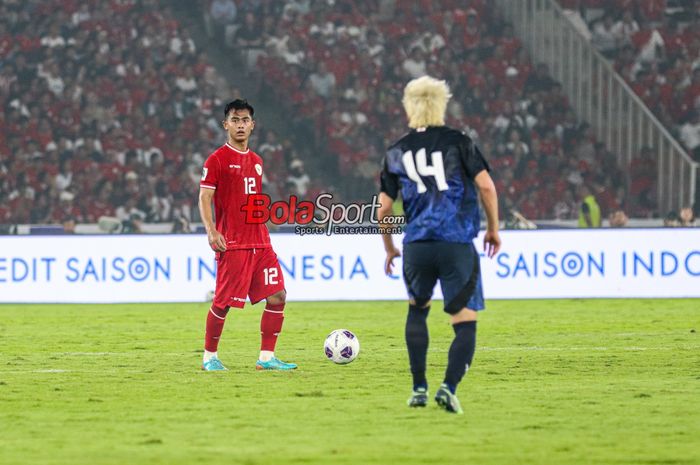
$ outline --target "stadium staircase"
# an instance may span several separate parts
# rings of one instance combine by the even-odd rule
[[[276,101],[272,92],[266,92],[258,78],[250,75],[245,71],[246,66],[242,61],[241,56],[232,48],[223,43],[209,39],[200,2],[172,2],[174,13],[183,25],[187,25],[198,48],[206,51],[210,61],[221,76],[232,76],[231,84],[239,89],[242,97],[249,99],[255,108],[256,117],[259,121],[257,127],[261,129],[265,128],[272,129],[278,136],[279,141],[286,139],[291,140],[295,146],[304,146],[306,141],[313,140],[313,135],[307,126],[295,122],[286,111],[280,111],[280,104]],[[262,141],[254,139],[261,134],[259,129],[251,138],[251,147],[256,148]],[[310,176],[316,175],[314,163],[307,163],[305,167],[307,172]],[[221,96],[221,100],[227,100],[229,96]]]
[[[631,166],[643,147],[651,147],[657,159],[657,204],[662,212],[676,210],[694,203],[698,197],[697,183],[699,164],[695,162],[614,69],[610,62],[604,58],[576,28],[565,11],[553,0],[496,0],[506,19],[512,23],[517,34],[527,48],[534,62],[542,62],[547,64],[553,77],[561,82],[578,117],[590,124],[597,138],[618,156],[618,163],[629,174]],[[630,185],[631,179],[626,179],[626,186]]]

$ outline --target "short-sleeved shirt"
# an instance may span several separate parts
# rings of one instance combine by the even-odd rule
[[[213,197],[216,228],[225,238],[228,250],[239,249],[265,248],[271,247],[269,233],[265,224],[246,223],[246,213],[242,208],[248,201],[250,195],[262,193],[262,183],[263,163],[261,157],[249,149],[245,152],[241,152],[227,143],[211,154],[205,162],[199,188],[216,190]]]
[[[489,166],[478,148],[469,137],[461,132],[444,126],[412,131],[387,149],[381,176],[381,190],[395,200],[400,190],[407,222],[404,233],[404,243],[420,241],[439,241],[459,243],[470,243],[478,233],[480,225],[478,198],[473,178],[483,170],[491,171]]]

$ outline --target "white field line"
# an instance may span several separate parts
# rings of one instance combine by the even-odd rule
[[[554,352],[599,351],[661,351],[684,350],[700,350],[700,344],[692,344],[690,345],[668,346],[625,346],[619,347],[597,346],[580,346],[558,347],[536,346],[506,346],[502,347],[486,346],[477,346],[477,351],[514,352],[531,351]],[[191,351],[183,352],[163,352],[144,350],[132,350],[134,351],[114,352],[55,352],[46,354],[47,357],[51,356],[66,357],[132,357],[139,354],[150,355],[156,352],[159,356],[178,357],[192,357],[197,354]],[[405,347],[384,348],[375,348],[371,349],[375,352],[402,352],[406,350]],[[447,352],[447,348],[441,348],[431,347],[428,351],[435,352]],[[305,352],[310,349],[300,349]]]
[[[661,346],[649,347],[633,346],[617,347],[595,346],[591,347],[583,346],[559,347],[524,346],[515,346],[497,347],[487,346],[477,347],[477,351],[492,352],[568,352],[591,351],[631,352],[650,351],[675,351],[682,350],[695,351],[700,350],[700,345],[685,345],[683,346]],[[84,357],[131,357],[135,354],[148,354],[149,351],[138,350],[126,352],[60,352],[50,353],[51,356]],[[72,370],[53,368],[42,368],[31,370],[0,370],[0,374],[8,373],[89,373],[91,370]],[[188,358],[192,358],[194,352],[186,352],[157,353],[161,356]],[[106,374],[127,373],[144,373],[143,370],[128,370],[109,369],[99,371]],[[403,352],[407,349],[401,347],[373,350],[374,353],[390,352]],[[430,348],[429,351],[435,353],[447,353],[448,349],[438,348]]]
[[[476,351],[489,351],[512,352],[531,351],[554,352],[598,351],[665,351],[688,350],[700,350],[700,345],[668,346],[642,347],[638,346],[612,347],[600,346],[595,346],[591,347],[587,346],[557,347],[525,346],[501,347],[477,346]],[[436,351],[447,352],[447,350],[441,349],[432,349],[431,347],[430,351]],[[406,349],[393,348],[384,350],[398,351]]]
[[[477,352],[481,351],[492,352],[530,352],[534,351],[545,352],[562,352],[595,351],[626,352],[651,351],[693,351],[700,350],[700,345],[682,346],[641,347],[636,346],[620,347],[588,347],[584,346],[574,347],[547,347],[531,346],[509,347],[499,347],[477,346]],[[388,348],[384,349],[373,349],[378,352],[402,352],[407,350],[404,348]],[[435,348],[431,347],[428,352],[448,352],[447,348]]]

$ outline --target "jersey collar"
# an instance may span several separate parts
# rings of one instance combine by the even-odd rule
[[[227,146],[227,147],[240,154],[247,154],[250,152],[250,148],[248,146],[248,149],[244,152],[241,151],[237,149],[231,145],[227,143],[224,144]]]

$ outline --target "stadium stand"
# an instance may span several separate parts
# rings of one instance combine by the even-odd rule
[[[577,120],[559,86],[549,75],[545,66],[532,63],[509,25],[503,22],[493,4],[485,0],[400,1],[374,0],[328,2],[200,0],[199,6],[214,40],[205,47],[222,43],[234,48],[247,80],[257,84],[259,97],[272,95],[293,132],[302,127],[312,135],[302,147],[286,135],[262,130],[254,144],[267,160],[267,189],[277,197],[293,191],[309,197],[323,190],[332,190],[347,200],[366,200],[377,188],[376,178],[385,146],[406,131],[400,95],[408,78],[427,72],[447,79],[455,95],[448,111],[448,123],[473,135],[483,146],[495,169],[505,212],[514,208],[528,218],[576,218],[578,209],[577,189],[583,182],[593,186],[605,215],[621,209],[631,216],[655,216],[653,165],[638,163],[629,184],[620,182],[630,167],[619,167],[605,147],[593,139],[585,123]],[[5,224],[95,222],[102,216],[115,216],[125,222],[189,222],[195,220],[196,184],[204,157],[221,141],[218,112],[223,100],[240,95],[239,89],[223,78],[168,3],[156,0],[62,1],[2,1],[0,13],[0,222]],[[642,202],[629,203],[640,191],[648,194]]]
[[[593,45],[614,63],[615,68],[626,80],[634,91],[657,117],[683,144],[696,161],[700,161],[700,10],[697,2],[681,0],[619,0],[602,2],[598,0],[558,0],[562,6],[577,15],[588,28]]]
[[[529,218],[575,218],[578,214],[578,187],[585,182],[593,187],[605,214],[622,209],[634,216],[646,217],[656,215],[653,166],[641,165],[636,168],[634,180],[646,194],[629,203],[631,191],[620,181],[629,167],[619,167],[609,152],[593,138],[587,124],[577,120],[559,84],[551,78],[545,65],[533,64],[509,24],[503,21],[492,3],[480,0],[406,1],[335,1],[332,7],[326,2],[289,1],[284,3],[258,2],[256,8],[248,5],[244,14],[246,27],[240,23],[231,30],[230,46],[239,54],[239,63],[249,66],[248,70],[260,84],[260,95],[272,94],[284,109],[303,125],[313,127],[312,158],[306,162],[320,164],[326,177],[350,199],[363,199],[376,189],[376,177],[385,146],[406,131],[401,101],[402,86],[411,78],[426,73],[446,78],[455,94],[448,111],[448,124],[462,129],[481,142],[494,168],[505,212],[514,209]],[[209,15],[210,3],[204,2],[204,15]],[[251,30],[259,31],[250,46]]]
[[[3,110],[0,120],[0,223],[63,223],[68,220],[95,223],[103,214],[130,221],[136,218],[151,222],[191,220],[202,161],[220,139],[217,120],[222,95],[235,95],[237,91],[222,81],[208,61],[205,53],[198,49],[186,28],[181,27],[167,3],[150,0],[72,1],[2,1],[0,12],[0,96]]]

